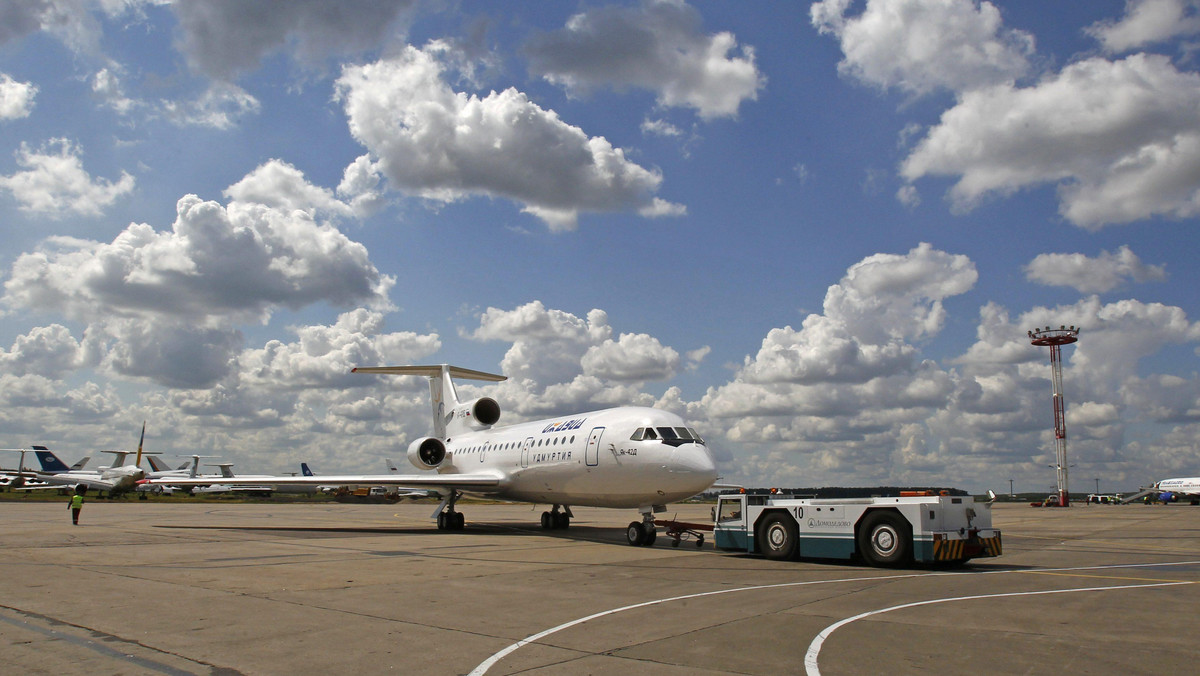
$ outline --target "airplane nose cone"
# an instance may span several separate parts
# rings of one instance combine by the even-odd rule
[[[717,480],[717,470],[711,455],[706,446],[702,444],[686,444],[676,448],[673,453],[672,462],[673,473],[686,475],[695,479],[698,492],[707,488]]]

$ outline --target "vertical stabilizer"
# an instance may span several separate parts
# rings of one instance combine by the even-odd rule
[[[407,375],[416,375],[428,377],[430,382],[430,394],[433,419],[433,436],[445,439],[448,421],[453,417],[453,410],[459,403],[453,381],[455,377],[464,379],[494,382],[506,380],[505,376],[448,365],[432,365],[365,367],[352,369],[353,373]]]
[[[146,424],[144,420],[139,441],[136,459],[135,466],[140,468],[140,463],[142,459],[143,451],[143,444]]]
[[[66,472],[71,469],[49,450],[36,450],[35,454],[44,473]],[[19,465],[18,469],[22,469]]]

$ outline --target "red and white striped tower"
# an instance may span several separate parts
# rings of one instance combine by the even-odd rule
[[[1076,326],[1060,326],[1057,330],[1050,327],[1028,331],[1032,345],[1050,347],[1052,371],[1053,403],[1055,426],[1057,487],[1060,507],[1069,507],[1067,448],[1064,404],[1062,390],[1061,346],[1077,342],[1079,330]]]

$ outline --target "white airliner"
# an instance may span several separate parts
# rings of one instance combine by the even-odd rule
[[[1165,479],[1160,481],[1155,484],[1155,489],[1163,494],[1190,496],[1192,504],[1200,504],[1200,477],[1192,477],[1190,478],[1181,478]],[[1170,495],[1165,500],[1171,500]]]
[[[460,403],[452,378],[497,382],[507,379],[503,376],[446,365],[355,368],[355,373],[428,376],[433,414],[433,434],[410,442],[407,456],[414,466],[432,473],[259,478],[223,480],[224,484],[249,483],[255,484],[390,485],[437,491],[444,498],[434,513],[439,529],[462,530],[465,518],[454,507],[464,492],[509,500],[553,505],[541,518],[541,526],[548,529],[569,527],[572,505],[638,509],[643,519],[629,524],[626,537],[631,545],[650,545],[655,539],[654,513],[665,511],[665,504],[685,499],[708,489],[717,478],[714,461],[702,438],[677,415],[654,408],[620,407],[500,427],[495,426],[501,412],[498,402],[487,396]],[[170,480],[173,485],[197,485],[190,481]]]
[[[144,423],[136,454],[136,462],[131,465],[124,464],[126,457],[131,453],[127,451],[104,451],[116,455],[113,465],[92,471],[72,468],[68,471],[57,471],[52,473],[38,472],[37,478],[46,482],[47,486],[30,487],[22,488],[17,490],[42,490],[82,485],[87,486],[89,490],[106,491],[111,495],[116,495],[136,488],[138,482],[145,479],[147,472],[139,466],[142,459],[145,428]],[[44,454],[57,460],[50,451],[38,451],[39,459]]]

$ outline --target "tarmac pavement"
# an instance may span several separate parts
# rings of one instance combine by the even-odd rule
[[[685,544],[675,549],[661,533],[654,548],[634,548],[624,544],[624,526],[637,515],[632,511],[577,508],[569,531],[543,531],[536,525],[543,507],[459,503],[468,521],[464,532],[438,532],[429,519],[434,504],[230,504],[181,500],[177,503],[89,500],[75,528],[63,503],[0,501],[0,673],[91,674],[663,674],[895,673],[1100,674],[1193,671],[1200,657],[1193,624],[1200,595],[1200,508],[1176,505],[1077,506],[1066,509],[1034,509],[1022,504],[996,504],[994,521],[1003,531],[1005,555],[948,571],[923,567],[887,570],[831,562],[777,562]],[[680,505],[663,516],[706,522],[711,505]]]

